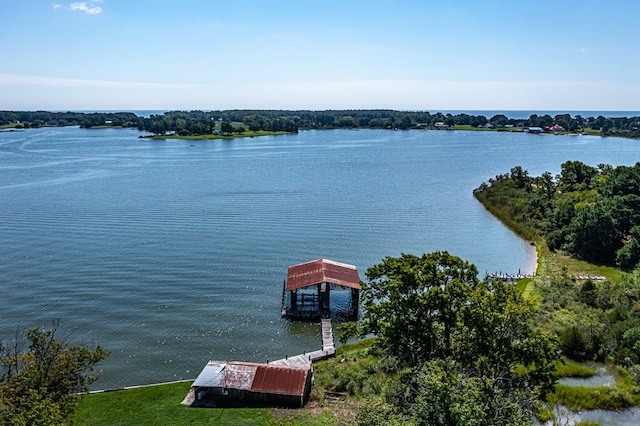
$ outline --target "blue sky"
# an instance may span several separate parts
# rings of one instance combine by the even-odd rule
[[[640,110],[640,2],[633,0],[542,0],[529,2],[509,0],[365,0],[269,0],[197,0],[193,1],[107,0],[78,2],[58,0],[0,0],[0,109],[22,110],[145,109],[220,109],[245,108],[306,109],[387,108],[405,110]]]

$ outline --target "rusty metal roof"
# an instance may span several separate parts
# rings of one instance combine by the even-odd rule
[[[274,364],[263,364],[243,362],[227,362],[209,361],[191,386],[198,387],[224,388],[285,395],[304,395],[307,378],[311,371],[310,367],[293,366]]]
[[[325,259],[318,259],[313,261],[295,265],[289,266],[288,270],[287,287],[287,291],[306,287],[320,283],[326,282],[360,290],[361,289],[359,276],[355,266]]]
[[[256,372],[251,389],[252,391],[288,395],[304,395],[308,374],[310,374],[310,368],[268,364],[259,366]]]
[[[233,389],[250,390],[257,370],[258,366],[254,365],[237,363],[228,363],[225,369],[224,387]]]

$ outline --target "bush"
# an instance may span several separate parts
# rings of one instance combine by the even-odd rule
[[[586,358],[587,348],[586,341],[580,329],[576,326],[566,327],[559,335],[560,347],[564,355],[570,358],[580,360]]]

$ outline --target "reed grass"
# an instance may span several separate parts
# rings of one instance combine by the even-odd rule
[[[567,359],[562,360],[564,361],[557,361],[553,363],[555,368],[554,375],[556,377],[588,378],[598,373],[593,369]]]

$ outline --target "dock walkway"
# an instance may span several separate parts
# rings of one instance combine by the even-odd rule
[[[332,328],[332,324],[330,319],[321,319],[322,337],[322,349],[310,352],[305,352],[302,354],[274,361],[270,363],[294,366],[310,366],[313,362],[335,356],[335,347]]]
[[[335,347],[333,335],[331,319],[322,319],[321,322],[322,337],[323,343],[322,347],[324,351],[333,351],[335,354]]]

